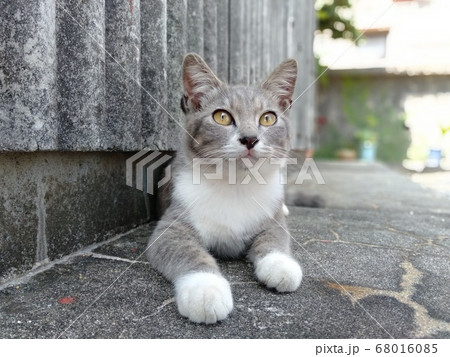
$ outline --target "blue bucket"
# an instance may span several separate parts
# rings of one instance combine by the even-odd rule
[[[376,154],[377,148],[376,144],[370,141],[363,141],[360,146],[360,156],[361,160],[369,162],[374,162],[376,159]]]
[[[427,161],[426,166],[430,168],[436,168],[440,167],[440,163],[442,155],[442,154],[440,149],[430,149]]]

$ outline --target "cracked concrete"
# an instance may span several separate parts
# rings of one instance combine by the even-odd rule
[[[265,288],[256,282],[251,264],[245,260],[219,262],[223,274],[230,282],[234,297],[234,310],[228,319],[213,326],[192,324],[178,314],[171,285],[153,270],[142,254],[154,224],[145,225],[111,239],[104,244],[97,244],[49,265],[44,265],[20,278],[0,285],[0,337],[63,338],[342,338],[450,338],[450,203],[446,197],[421,187],[381,165],[321,163],[319,167],[327,185],[303,184],[301,190],[321,194],[327,201],[327,207],[320,209],[291,207],[288,222],[293,240],[292,249],[304,268],[304,280],[299,290],[290,294],[279,294]],[[289,186],[290,195],[300,187]],[[66,305],[60,301],[73,301]]]
[[[423,338],[431,334],[438,332],[450,332],[450,323],[434,319],[429,316],[425,307],[412,300],[415,289],[415,285],[422,279],[423,274],[418,270],[408,261],[404,261],[401,265],[405,271],[400,285],[402,289],[400,292],[384,290],[380,290],[364,287],[337,284],[332,282],[327,283],[328,286],[339,291],[344,295],[349,295],[354,303],[364,299],[370,296],[385,296],[392,297],[398,301],[409,306],[414,310],[415,320],[415,330],[412,331],[412,335],[416,338]]]

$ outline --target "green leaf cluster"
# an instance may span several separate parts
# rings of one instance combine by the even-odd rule
[[[350,12],[347,10],[351,8],[351,4],[349,0],[336,0],[332,1],[316,1],[316,11],[318,22],[318,30],[321,32],[329,32],[334,39],[342,38],[356,41],[359,35],[359,33],[353,24],[353,21],[351,17],[346,14]]]

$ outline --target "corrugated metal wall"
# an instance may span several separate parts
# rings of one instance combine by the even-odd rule
[[[96,151],[114,150],[131,151],[147,148],[161,150],[177,150],[182,116],[179,107],[181,92],[180,72],[183,55],[192,51],[201,54],[220,77],[233,83],[254,83],[261,80],[280,62],[288,56],[299,59],[300,71],[297,94],[301,93],[314,81],[314,60],[312,52],[312,43],[315,21],[313,0],[71,0],[0,0],[0,24],[0,151],[35,151],[39,150]],[[293,144],[297,149],[312,146],[314,91],[309,89],[295,104],[291,115],[294,122]]]

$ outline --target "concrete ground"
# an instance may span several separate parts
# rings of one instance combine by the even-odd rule
[[[304,267],[304,279],[299,291],[289,294],[280,294],[265,288],[255,281],[251,265],[246,261],[220,261],[223,273],[231,283],[234,295],[234,310],[227,320],[211,326],[192,324],[177,313],[171,287],[141,256],[153,225],[142,226],[99,245],[92,246],[53,265],[40,267],[29,274],[0,286],[0,337],[5,338],[323,338],[450,338],[450,202],[447,195],[420,186],[409,179],[379,164],[337,163],[323,163],[318,166],[327,184],[318,185],[309,181],[300,186],[289,185],[288,193],[299,190],[321,194],[328,204],[326,208],[312,208],[290,207],[289,223],[294,253]],[[290,171],[290,182],[295,180],[297,173]]]

